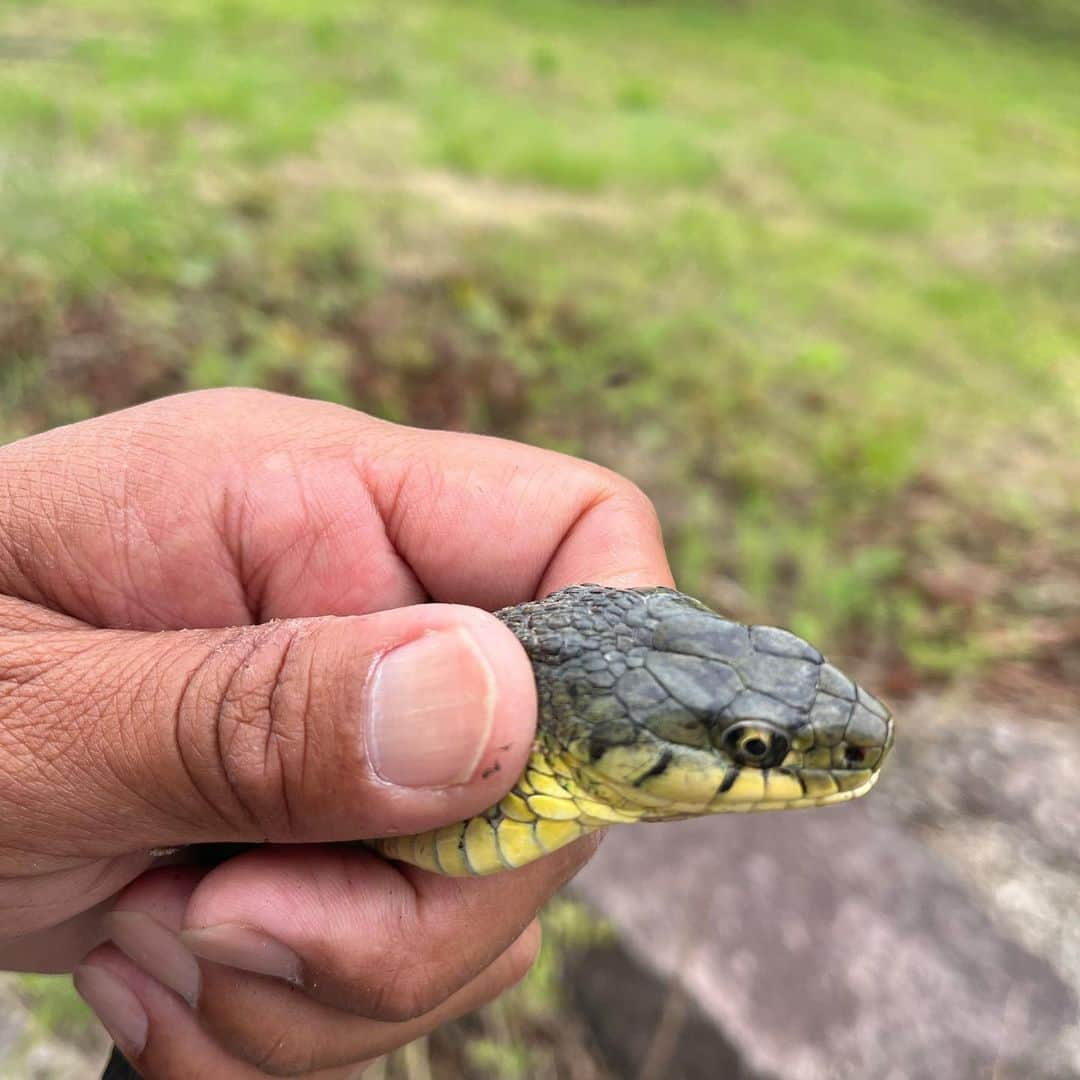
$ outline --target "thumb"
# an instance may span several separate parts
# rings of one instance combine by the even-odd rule
[[[429,604],[363,616],[289,620],[251,627],[155,633],[85,629],[0,634],[0,850],[83,857],[112,855],[148,847],[207,841],[334,841],[424,830],[481,812],[501,797],[524,767],[532,739],[537,699],[529,660],[511,632],[492,616],[475,608]]]

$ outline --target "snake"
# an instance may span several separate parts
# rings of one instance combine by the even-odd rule
[[[566,587],[541,599],[497,610],[494,615],[514,633],[530,659],[537,689],[538,723],[526,768],[499,802],[470,819],[417,834],[384,837],[365,842],[382,856],[440,874],[460,877],[485,875],[522,867],[600,828],[627,823],[670,821],[709,814],[823,807],[856,799],[874,787],[894,740],[894,721],[888,708],[829,661],[810,643],[784,628],[736,623],[685,593],[665,587],[620,588],[591,584]],[[137,1080],[137,1075],[116,1050],[101,1080]]]
[[[495,614],[519,639],[532,663],[538,695],[539,724],[525,772],[499,802],[472,819],[419,834],[378,839],[371,844],[383,856],[451,876],[483,875],[523,866],[597,829],[616,824],[669,820],[707,814],[826,806],[855,799],[873,787],[894,738],[890,711],[796,634],[776,627],[743,625],[723,617],[684,593],[661,587],[626,589],[586,585],[566,588],[540,600],[502,609]]]

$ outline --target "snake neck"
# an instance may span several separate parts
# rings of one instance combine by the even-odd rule
[[[649,810],[661,805],[663,800],[652,798],[629,783],[622,783],[580,755],[581,747],[565,748],[551,733],[542,727],[537,737],[525,774],[499,806],[516,797],[528,800],[535,810],[547,814],[559,812],[569,820],[572,806],[578,821],[591,828],[646,819]],[[600,765],[605,764],[601,754]]]

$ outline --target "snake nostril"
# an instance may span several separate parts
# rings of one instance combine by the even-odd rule
[[[848,745],[845,749],[844,754],[845,761],[849,764],[858,764],[863,762],[867,752],[861,747]]]

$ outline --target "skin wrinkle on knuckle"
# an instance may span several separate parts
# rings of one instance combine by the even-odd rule
[[[605,468],[588,462],[575,462],[581,469],[578,475],[582,483],[576,499],[570,508],[572,512],[561,531],[560,538],[549,555],[536,581],[537,588],[544,582],[565,551],[574,541],[582,527],[599,513],[617,516],[629,511],[632,519],[642,515],[655,517],[655,513],[643,492],[628,480]],[[643,499],[649,509],[642,506]]]
[[[243,634],[244,645],[237,656],[227,658],[224,685],[218,689],[212,724],[221,774],[234,801],[260,837],[287,840],[291,835],[293,811],[290,802],[290,791],[294,782],[289,771],[292,762],[305,760],[308,741],[307,721],[312,681],[296,680],[296,653],[306,635],[298,622],[282,621]]]
[[[257,1009],[237,1009],[228,998],[218,994],[213,999],[200,1001],[200,1017],[212,1035],[228,1053],[269,1075],[280,1076],[303,1075],[323,1067],[316,1057],[320,1048],[312,1044],[303,1027],[278,1027],[267,1025]],[[244,976],[249,981],[260,982],[264,977]],[[300,994],[299,990],[290,988],[291,993]]]
[[[333,542],[356,518],[355,508],[350,499],[344,499],[341,506],[329,508],[325,505],[325,497],[312,490],[312,472],[302,464],[295,464],[293,479],[297,492],[288,541],[267,551],[250,578],[250,600],[260,599],[256,611],[262,610],[267,595],[292,595],[302,589],[309,567],[325,557],[326,551],[333,552]],[[357,534],[363,532],[361,524],[356,530]]]
[[[251,1064],[260,1070],[274,1076],[299,1076],[319,1070],[319,1064],[313,1048],[305,1044],[304,1040],[300,1039],[297,1046],[290,1037],[296,1034],[291,1031],[281,1031],[273,1040],[268,1047],[251,1058]]]
[[[246,611],[251,622],[260,623],[270,557],[253,564],[250,554],[255,523],[255,514],[246,463],[239,465],[234,464],[222,478],[218,499],[211,516],[238,587]]]
[[[272,771],[279,779],[280,805],[284,815],[286,833],[291,835],[295,832],[290,801],[291,782],[285,753],[286,746],[291,743],[299,748],[301,788],[309,741],[306,724],[302,720],[298,726],[292,718],[309,716],[313,693],[310,664],[304,666],[303,679],[293,678],[293,669],[300,666],[299,660],[294,660],[302,650],[297,650],[297,636],[289,636],[270,687],[267,708],[268,721],[263,762],[263,775],[270,775]],[[276,758],[276,769],[270,770],[269,763],[272,751]]]
[[[644,490],[631,480],[604,468],[604,483],[603,490],[591,509],[606,507],[618,514],[626,514],[632,519],[659,531],[659,516],[654,503]]]
[[[162,730],[171,732],[175,747],[175,697],[163,683],[162,672],[167,667],[170,672],[179,666],[179,656],[171,656],[169,665],[162,665],[157,634],[143,634],[137,644],[125,643],[125,648],[116,650],[118,661],[107,665],[114,688],[111,696],[116,708],[107,725],[111,769],[127,790],[163,820],[178,822],[185,819],[182,810],[186,789],[178,803],[171,795],[174,785],[172,778],[159,774]],[[164,716],[169,722],[164,725],[160,722]],[[185,777],[192,788],[191,776]]]
[[[307,1027],[302,1025],[268,1025],[258,1010],[253,1008],[237,1009],[225,999],[201,1003],[202,1019],[222,1047],[235,1057],[270,1076],[304,1076],[341,1063],[342,1059],[363,1058],[372,1054],[368,1048],[352,1053],[335,1052],[333,1044],[313,1036]],[[289,993],[302,994],[301,990],[289,987]],[[262,976],[246,976],[252,980],[261,981]],[[273,1011],[278,1014],[282,1007],[278,1003]]]
[[[241,636],[239,656],[229,656],[224,668],[225,674],[224,684],[218,686],[214,694],[210,729],[222,777],[233,800],[260,839],[267,835],[260,804],[266,799],[265,744],[270,725],[265,698],[267,690],[244,686],[258,658],[262,645],[257,635],[247,639]],[[264,743],[262,751],[253,756],[243,746],[243,735],[254,731]]]
[[[631,484],[632,492],[628,500],[632,513],[641,518],[643,522],[648,524],[658,536],[661,532],[661,525],[659,513],[654,502],[650,496],[635,484]]]
[[[403,448],[406,454],[405,463],[400,467],[390,490],[383,495],[381,513],[385,533],[395,551],[401,552],[414,544],[425,550],[432,538],[443,534],[434,511],[441,506],[446,488],[445,478],[442,472],[432,461],[429,452],[425,452],[422,444],[414,450],[406,444]]]
[[[240,582],[246,605],[256,622],[260,622],[270,593],[289,595],[302,585],[304,574],[324,543],[333,536],[349,513],[343,506],[327,514],[312,486],[311,457],[276,446],[241,463],[238,475],[227,488],[218,512],[221,524],[219,532],[224,537]],[[280,511],[276,523],[277,542],[269,547],[260,543],[256,530],[260,522],[253,499],[264,485],[265,471],[272,464],[275,489],[279,492],[287,480],[293,494],[287,516]],[[294,566],[292,579],[283,579],[284,568]],[[254,561],[247,553],[261,549],[261,555]],[[311,446],[305,446],[304,450],[311,454]]]
[[[454,993],[499,960],[507,949],[513,949],[534,917],[532,907],[523,913],[517,925],[512,926],[507,944],[477,940],[469,948],[461,941],[462,927],[487,925],[480,911],[474,912],[475,922],[467,908],[456,908],[448,904],[440,926],[417,927],[415,940],[440,943],[419,956],[415,944],[406,943],[397,955],[413,959],[395,966],[392,978],[387,980],[391,992],[381,996],[379,1018],[391,1020],[413,1019],[429,1013]]]
[[[425,939],[419,931],[414,939],[401,934],[399,944],[388,946],[382,941],[377,955],[369,955],[349,981],[357,994],[357,1013],[372,1020],[397,1023],[418,1019],[434,1010],[477,973],[452,970],[459,961],[452,951],[436,949],[427,954],[418,954],[417,943]],[[378,982],[372,983],[372,970],[377,972]]]
[[[173,744],[177,760],[186,777],[191,790],[212,813],[240,835],[258,835],[257,825],[238,797],[220,755],[220,731],[223,724],[224,692],[219,686],[221,658],[225,650],[242,648],[245,639],[238,632],[232,640],[207,649],[182,677],[171,707],[171,724]]]

